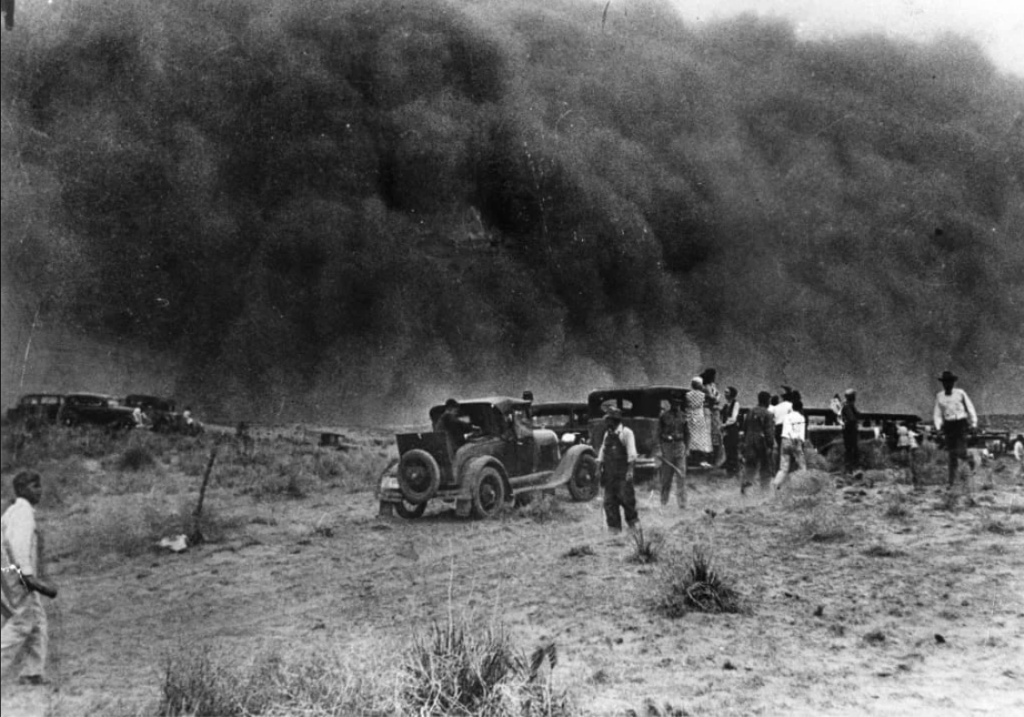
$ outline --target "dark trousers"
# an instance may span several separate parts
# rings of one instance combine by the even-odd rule
[[[15,11],[14,0],[0,0],[0,8],[4,16],[4,22],[6,30],[12,30],[14,26],[14,13]]]
[[[622,517],[620,513],[620,508],[625,517],[625,521],[629,527],[633,527],[638,521],[638,517],[634,487],[632,481],[626,481],[624,476],[609,479],[605,486],[603,505],[606,517],[607,524],[610,529],[618,531],[622,529]]]
[[[774,473],[772,452],[763,441],[758,441],[754,444],[748,445],[744,451],[745,471],[745,482],[753,483],[755,476],[759,479],[761,487],[766,489]]]
[[[728,476],[735,476],[739,474],[740,467],[739,456],[739,430],[730,427],[723,430],[723,445],[725,453],[725,462],[724,466]]]
[[[843,431],[844,451],[844,458],[845,468],[848,473],[851,473],[857,469],[860,463],[859,448],[859,438],[856,430],[852,431]]]
[[[948,482],[950,486],[954,484],[958,469],[959,459],[968,459],[967,444],[968,421],[964,419],[944,422],[942,428],[945,449],[948,451],[949,458],[948,469]]]

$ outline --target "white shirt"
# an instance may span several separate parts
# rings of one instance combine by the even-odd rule
[[[791,411],[786,414],[782,422],[782,438],[788,438],[792,440],[804,441],[806,433],[806,421],[803,415],[796,411]]]
[[[631,429],[620,423],[614,432],[625,447],[627,456],[627,462],[631,464],[636,460],[638,455],[636,447],[634,433]],[[599,463],[603,461],[604,437],[602,437],[601,446],[598,452],[597,459]]]
[[[774,406],[769,406],[768,410],[773,415],[776,427],[783,424],[783,419],[792,411],[792,403],[788,401],[782,401]]]
[[[941,430],[944,422],[958,420],[969,419],[972,428],[976,428],[978,424],[978,418],[974,406],[965,391],[954,387],[948,396],[944,390],[937,393],[933,414],[933,420],[936,430]]]
[[[1024,442],[1017,440],[1014,444],[1013,448],[1013,452],[1016,459],[1020,462],[1024,463]]]
[[[0,550],[4,567],[13,564],[18,566],[24,575],[35,575],[37,566],[36,524],[34,507],[25,498],[20,497],[0,516]]]

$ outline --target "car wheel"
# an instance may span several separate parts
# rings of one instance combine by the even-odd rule
[[[424,514],[426,506],[426,502],[414,504],[404,500],[402,502],[394,504],[395,510],[400,517],[409,520],[420,518]]]
[[[598,467],[596,459],[590,455],[584,455],[578,460],[568,485],[569,491],[573,500],[582,502],[589,501],[596,497],[599,491]]]
[[[61,418],[61,423],[67,427],[71,427],[76,426],[79,422],[79,418],[77,414],[73,412],[66,412]]]
[[[498,470],[492,467],[485,467],[480,471],[473,495],[473,506],[474,514],[480,518],[491,518],[497,516],[505,506],[506,498],[505,484]]]
[[[425,503],[436,494],[440,484],[440,469],[437,462],[431,454],[421,449],[413,449],[403,454],[399,462],[398,475],[399,489],[406,500],[413,504],[420,504]]]

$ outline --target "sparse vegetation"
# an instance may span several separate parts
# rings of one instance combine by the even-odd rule
[[[463,621],[450,617],[446,623],[434,623],[426,634],[417,638],[404,663],[405,680],[401,695],[403,711],[426,716],[483,715],[491,717],[561,717],[571,715],[574,711],[567,697],[554,691],[549,680],[540,679],[545,663],[549,671],[557,665],[557,650],[552,643],[533,651],[529,661],[519,652],[503,628],[491,626],[475,628]]]
[[[818,506],[810,515],[803,518],[798,522],[796,529],[796,537],[801,542],[811,541],[820,543],[837,542],[842,541],[849,537],[850,529],[848,522],[839,509],[831,506]]]
[[[540,524],[558,520],[569,520],[570,516],[565,509],[563,502],[557,495],[545,492],[526,494],[527,499],[519,504],[511,515],[520,518],[528,519]]]
[[[666,538],[662,532],[653,530],[645,535],[642,525],[639,525],[629,533],[632,540],[632,551],[627,559],[630,563],[647,564],[657,562]]]
[[[664,560],[657,580],[656,593],[653,599],[656,611],[669,618],[678,618],[692,611],[715,613],[736,613],[741,611],[742,606],[739,594],[730,581],[719,573],[713,564],[712,556],[707,549],[696,546],[688,559],[674,553]]]

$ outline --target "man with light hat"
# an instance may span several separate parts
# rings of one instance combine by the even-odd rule
[[[597,456],[604,494],[603,504],[608,528],[613,532],[622,532],[622,512],[629,528],[633,529],[638,523],[635,493],[633,484],[634,466],[637,456],[634,432],[622,423],[622,410],[615,406],[605,408],[605,421],[606,427]]]
[[[959,459],[968,459],[967,444],[968,430],[977,428],[978,418],[973,404],[964,390],[955,387],[958,376],[946,369],[938,378],[944,389],[937,393],[933,413],[933,423],[936,430],[942,432],[945,448],[949,453],[948,484],[952,489],[957,473]]]

